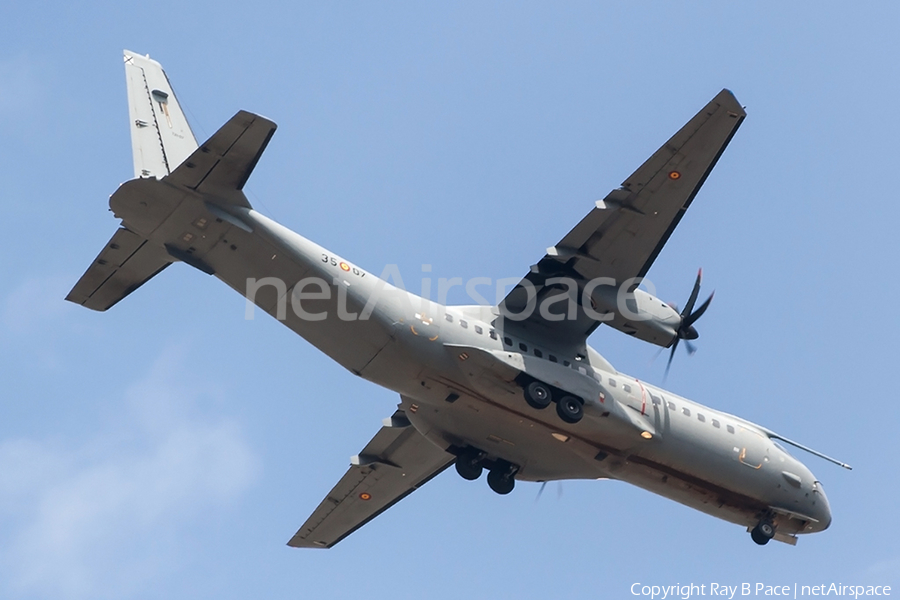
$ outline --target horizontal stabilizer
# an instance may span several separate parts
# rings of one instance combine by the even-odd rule
[[[169,183],[195,190],[205,195],[211,195],[233,205],[247,205],[244,195],[233,193],[242,190],[277,127],[275,123],[265,118],[246,111],[239,111],[176,169],[165,179]]]
[[[151,244],[138,235],[125,228],[120,228],[66,297],[67,300],[101,312],[107,310],[173,262],[173,258],[163,248]]]

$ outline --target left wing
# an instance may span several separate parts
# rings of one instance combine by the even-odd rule
[[[384,425],[359,455],[351,459],[352,466],[288,543],[291,547],[330,548],[408,495],[452,464],[456,457],[433,444],[413,427],[402,410],[398,409],[392,416],[384,421]]]
[[[508,295],[498,308],[508,324],[528,327],[531,333],[543,333],[565,343],[581,343],[602,322],[588,315],[580,303],[585,284],[600,278],[611,278],[617,287],[630,279],[644,277],[684,214],[744,118],[746,113],[730,91],[724,89],[714,98],[625,181],[602,200],[554,247],[548,248],[547,253]],[[577,284],[579,306],[574,319],[560,311],[569,311],[566,303],[548,303],[549,311],[539,311],[542,300],[557,297],[560,292],[549,279],[564,278]],[[614,320],[602,321],[631,334],[628,323],[616,313]],[[632,292],[636,283],[629,286]]]

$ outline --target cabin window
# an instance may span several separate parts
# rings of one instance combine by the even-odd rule
[[[519,345],[520,350],[524,352],[528,352],[528,348],[526,344],[522,342],[520,342]]]
[[[498,338],[498,336],[495,330],[490,330],[489,333],[491,339],[497,340]]]
[[[459,323],[461,326],[461,327],[465,329],[468,328],[468,324],[467,321],[463,320],[460,320]]]
[[[698,413],[697,415],[698,421],[703,422],[707,421],[706,420],[705,416],[701,414]]]
[[[729,433],[735,433],[734,427],[731,425],[727,425],[726,428]]]
[[[609,381],[609,385],[612,387],[616,387],[616,382],[614,379],[610,378]]]
[[[720,428],[720,424],[718,420],[714,419],[712,419],[711,422],[714,428]]]
[[[446,321],[450,322],[451,324],[453,321],[453,317],[451,314],[447,313],[445,316]]]
[[[476,325],[474,328],[476,333],[480,335],[483,334],[483,330],[481,326]]]
[[[683,414],[686,416],[690,416],[690,409],[686,407],[685,407],[681,410],[683,410]]]
[[[587,371],[584,367],[580,366],[578,366],[577,369],[581,374],[586,375],[587,375]]]
[[[661,399],[651,394],[651,396],[652,404],[656,405],[660,405],[661,401]]]
[[[548,357],[549,361],[555,363],[559,362],[558,361],[557,357],[554,355],[550,354]]]
[[[543,355],[542,351],[536,348],[534,348],[533,351],[535,356],[542,359]]]
[[[564,366],[569,367],[571,363],[567,360],[564,360],[563,362]]]
[[[512,346],[513,344],[512,340],[508,337],[504,337],[504,343],[509,346]]]
[[[629,385],[625,384],[623,384],[623,390],[627,393],[631,393],[631,388]]]
[[[668,403],[667,401],[667,405],[670,410],[676,410],[676,406],[673,402],[669,401]]]

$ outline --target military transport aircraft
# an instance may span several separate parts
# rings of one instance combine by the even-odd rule
[[[790,444],[847,468],[844,464],[743,419],[691,401],[620,372],[585,342],[601,323],[658,346],[671,348],[698,337],[694,324],[709,305],[709,299],[696,309],[700,277],[682,312],[637,288],[744,118],[745,112],[730,91],[721,91],[621,185],[591,207],[587,215],[541,258],[498,305],[443,306],[395,287],[342,256],[313,243],[254,210],[242,190],[277,126],[265,117],[241,111],[199,147],[160,63],[126,50],[125,61],[135,176],[110,197],[110,208],[122,224],[66,298],[94,310],[105,311],[172,263],[181,261],[226,283],[353,373],[400,394],[400,405],[358,455],[352,458],[350,468],[288,543],[296,547],[331,547],[453,464],[464,479],[475,480],[486,470],[488,486],[501,495],[512,491],[516,481],[611,478],[625,481],[714,516],[744,526],[758,545],[773,539],[794,544],[798,534],[826,530],[832,518],[821,482],[778,442]]]

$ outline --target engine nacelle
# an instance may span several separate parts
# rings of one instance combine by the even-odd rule
[[[678,311],[659,299],[643,290],[637,288],[632,292],[627,292],[618,287],[600,285],[591,291],[592,308],[601,315],[600,320],[605,324],[637,338],[663,347],[671,346],[676,337],[682,318]]]

